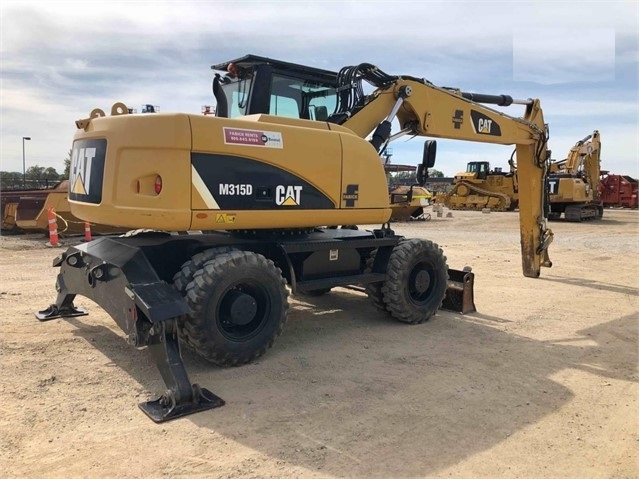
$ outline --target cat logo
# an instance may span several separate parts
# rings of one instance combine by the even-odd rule
[[[478,122],[478,126],[477,130],[479,134],[480,133],[490,134],[491,130],[492,120],[488,119],[479,119]]]
[[[78,201],[87,203],[100,204],[102,196],[103,177],[107,143],[106,139],[87,139],[83,140],[77,140],[74,142],[70,160],[69,183],[69,199],[73,201]]]
[[[96,148],[80,148],[73,150],[70,171],[70,191],[75,194],[86,195],[90,195],[90,183],[92,163],[93,159],[96,155]]]
[[[471,115],[472,123],[476,134],[496,136],[501,136],[501,130],[499,124],[495,121],[482,113],[471,109]]]
[[[303,187],[301,186],[290,186],[277,185],[275,192],[275,201],[277,205],[284,206],[299,206],[301,203],[301,194]]]

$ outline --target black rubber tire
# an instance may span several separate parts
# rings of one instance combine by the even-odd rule
[[[422,323],[434,315],[440,307],[446,295],[448,279],[448,270],[446,259],[438,245],[428,240],[412,239],[404,239],[392,250],[387,270],[387,278],[381,289],[386,308],[393,318],[399,321],[412,324]]]
[[[207,262],[219,255],[237,250],[235,247],[223,246],[205,250],[195,255],[183,264],[181,268],[173,277],[173,287],[183,295],[185,297],[188,284],[192,281],[196,272]],[[187,336],[184,332],[184,326],[187,316],[182,316],[177,320],[178,335],[183,342],[192,347]]]
[[[222,247],[211,248],[203,251],[195,255],[183,264],[180,270],[173,276],[173,284],[174,288],[184,295],[186,292],[186,288],[191,281],[192,281],[195,274],[204,264],[218,255],[238,250],[237,248],[226,246],[220,246]]]
[[[383,283],[379,282],[380,283],[371,283],[367,284],[365,288],[365,292],[373,305],[379,311],[387,313],[388,311],[384,302],[382,290]],[[372,272],[375,258],[376,250],[371,253],[369,258],[367,259],[365,272],[368,273]]]
[[[235,366],[247,363],[263,355],[281,333],[287,319],[288,303],[288,290],[280,269],[270,260],[259,254],[246,251],[232,251],[215,256],[195,273],[193,280],[188,285],[186,291],[186,299],[190,309],[189,315],[185,318],[183,331],[190,346],[200,355],[212,363],[223,366]],[[233,298],[239,295],[254,302],[254,311],[249,321],[244,324],[233,323],[230,311],[235,305]]]

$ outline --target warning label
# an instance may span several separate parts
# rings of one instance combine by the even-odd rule
[[[234,223],[236,218],[236,214],[231,214],[221,213],[216,215],[216,223]]]
[[[248,146],[253,146],[273,148],[283,148],[282,134],[279,132],[264,131],[232,128],[224,127],[224,140],[226,144],[236,144]]]

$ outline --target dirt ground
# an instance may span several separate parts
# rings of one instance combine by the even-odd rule
[[[422,325],[410,326],[392,321],[374,309],[362,293],[340,288],[325,297],[292,299],[289,322],[272,349],[255,363],[237,368],[214,368],[188,351],[183,354],[190,378],[227,400],[224,407],[158,425],[146,417],[136,405],[162,391],[164,384],[146,352],[129,346],[114,321],[91,301],[79,297],[75,303],[90,310],[89,316],[39,323],[33,313],[55,300],[53,259],[63,248],[48,248],[41,234],[0,238],[0,472],[0,477],[97,478],[209,477],[214,478],[348,477],[399,478],[416,477],[475,478],[638,478],[637,331],[639,312],[639,211],[607,210],[602,221],[580,224],[551,222],[556,238],[549,251],[554,264],[537,279],[522,277],[517,213],[454,212],[452,218],[432,216],[431,221],[393,224],[399,234],[432,239],[443,247],[451,269],[471,265],[475,274],[475,301],[479,312],[466,315],[443,311]]]

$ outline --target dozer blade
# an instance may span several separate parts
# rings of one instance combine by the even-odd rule
[[[442,304],[441,309],[453,311],[464,314],[476,311],[474,300],[474,273],[472,273],[470,267],[466,267],[462,270],[448,269],[449,279],[446,295]]]

